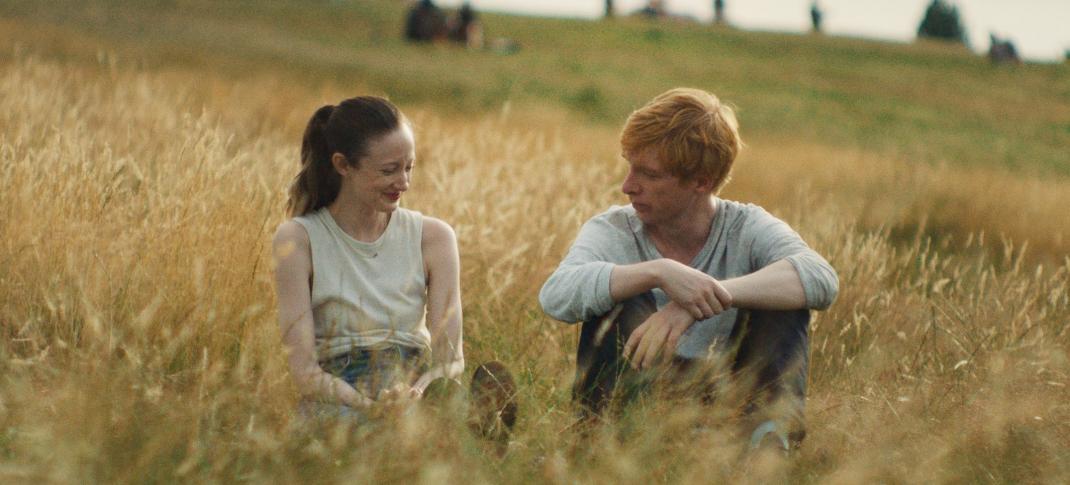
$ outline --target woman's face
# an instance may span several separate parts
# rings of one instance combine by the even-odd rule
[[[356,168],[350,167],[343,174],[342,191],[347,192],[361,205],[377,211],[392,212],[397,208],[402,194],[409,188],[415,157],[415,146],[413,134],[410,127],[403,122],[400,127],[391,132],[372,140],[369,144],[366,156],[360,160]]]

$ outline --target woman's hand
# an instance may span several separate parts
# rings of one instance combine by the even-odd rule
[[[344,404],[349,407],[357,409],[365,409],[371,407],[374,403],[374,401],[355,389],[350,393],[348,392],[341,396]]]
[[[422,397],[423,390],[415,386],[410,386],[399,383],[390,388],[380,391],[377,401],[378,403],[390,405],[405,405]]]

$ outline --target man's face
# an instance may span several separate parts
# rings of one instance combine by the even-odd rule
[[[628,196],[640,220],[646,225],[655,225],[676,219],[694,203],[694,198],[702,195],[696,183],[681,180],[666,170],[658,158],[656,150],[649,148],[633,153],[625,153],[623,156],[630,166],[628,174],[622,184],[621,191]]]

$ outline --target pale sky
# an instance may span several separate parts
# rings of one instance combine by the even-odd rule
[[[985,52],[989,45],[988,33],[993,32],[1014,42],[1020,54],[1027,59],[1041,61],[1061,61],[1070,47],[1070,0],[951,0],[952,4],[957,5],[974,50]],[[924,11],[931,0],[820,0],[824,16],[825,33],[902,41],[913,40]],[[810,29],[810,0],[725,0],[726,14],[730,23],[744,29],[804,32]],[[604,0],[470,0],[475,9],[537,15],[597,18],[603,14]],[[713,0],[663,0],[670,12],[694,16],[704,22],[713,18]],[[631,12],[646,4],[647,0],[615,0],[617,13]],[[446,7],[458,6],[463,0],[437,0],[437,4]]]

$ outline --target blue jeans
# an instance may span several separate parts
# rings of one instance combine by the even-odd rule
[[[320,366],[327,372],[345,381],[364,395],[374,400],[382,391],[390,389],[398,384],[410,385],[427,366],[423,349],[396,345],[391,345],[385,348],[371,349],[354,349],[347,353],[320,362]],[[333,402],[306,401],[301,402],[300,412],[307,417],[320,418],[348,418],[363,422],[368,419],[363,412],[345,405]]]

